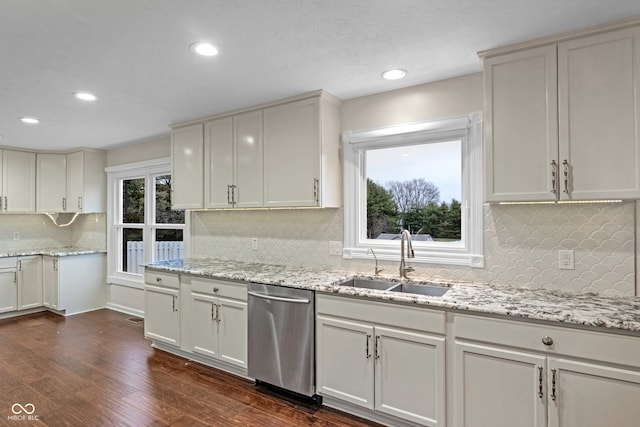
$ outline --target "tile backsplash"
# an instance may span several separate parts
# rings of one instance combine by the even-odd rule
[[[94,249],[106,249],[106,214],[80,214],[73,223],[66,227],[57,227],[50,218],[43,214],[0,214],[0,252],[9,252],[13,250],[27,250],[73,246]],[[72,218],[72,214],[63,214],[58,220],[58,224],[64,224]],[[14,233],[19,233],[19,240],[13,240]]]
[[[413,264],[418,275],[438,280],[471,281],[518,287],[556,289],[573,292],[631,296],[635,294],[635,203],[628,202],[616,204],[537,205],[484,205],[484,236],[485,268],[479,269],[439,265]],[[313,210],[232,211],[192,212],[192,256],[264,262],[295,266],[311,266],[358,271],[373,270],[373,261],[361,260],[345,260],[340,257],[329,255],[329,241],[343,239],[343,209],[319,209]],[[575,253],[575,270],[558,270],[558,253],[559,249],[573,249]],[[387,262],[382,265],[387,272],[394,271],[398,264]],[[252,237],[258,237],[258,250],[251,250]]]

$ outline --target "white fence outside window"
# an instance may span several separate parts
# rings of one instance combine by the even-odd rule
[[[143,274],[144,270],[142,266],[144,263],[143,242],[137,241],[127,241],[127,261],[126,270],[128,273],[139,274]],[[156,261],[183,258],[184,256],[184,243],[181,241],[164,241],[155,243],[155,249],[153,259]]]

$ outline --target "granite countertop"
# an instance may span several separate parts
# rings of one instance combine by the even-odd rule
[[[60,247],[58,248],[50,248],[27,250],[29,249],[22,249],[0,252],[0,258],[23,256],[41,255],[54,256],[69,256],[90,254],[99,253],[106,253],[106,249],[95,249],[71,247]]]
[[[425,280],[411,279],[412,283],[451,287],[442,297],[426,296],[341,286],[339,284],[353,277],[373,278],[371,275],[350,272],[326,271],[257,263],[210,259],[180,259],[150,263],[147,267],[160,270],[207,277],[315,290],[322,292],[347,295],[462,311],[508,316],[516,318],[557,322],[571,325],[604,328],[614,331],[640,333],[640,298],[624,297],[608,297],[592,294],[576,294],[557,291],[533,290],[484,284],[450,283],[441,283]],[[397,278],[382,277],[374,278],[397,282]]]

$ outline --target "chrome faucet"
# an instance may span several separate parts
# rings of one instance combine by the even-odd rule
[[[412,247],[411,236],[408,230],[402,230],[401,239],[401,255],[400,266],[399,270],[401,278],[407,278],[407,273],[414,271],[413,267],[405,265],[405,239],[407,243],[407,258],[415,258],[414,252]]]
[[[381,271],[383,271],[383,269],[382,268],[378,268],[378,261],[376,256],[375,253],[372,248],[368,248],[367,253],[371,253],[373,255],[375,262],[375,276],[378,276]]]

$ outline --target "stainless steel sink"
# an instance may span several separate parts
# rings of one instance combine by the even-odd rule
[[[381,290],[387,290],[398,285],[399,283],[380,280],[367,279],[363,278],[354,278],[340,284],[340,286],[347,286],[351,287],[368,289]]]
[[[405,293],[418,294],[428,296],[434,296],[439,297],[444,295],[450,288],[446,287],[435,286],[414,284],[410,283],[400,283],[388,289],[388,291]]]

